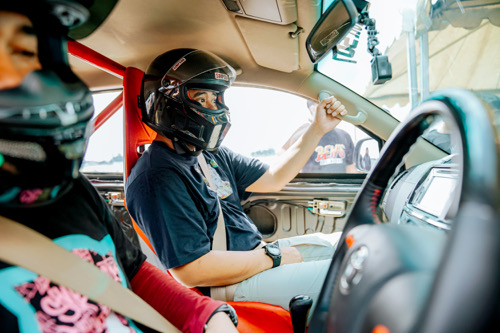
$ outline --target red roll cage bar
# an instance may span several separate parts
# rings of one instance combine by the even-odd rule
[[[104,71],[121,79],[123,79],[126,68],[122,65],[83,45],[78,42],[69,39],[68,44],[68,53]],[[94,123],[94,132],[123,106],[123,92],[109,103],[105,109],[96,116]]]

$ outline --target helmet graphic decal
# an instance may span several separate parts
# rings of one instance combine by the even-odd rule
[[[186,60],[185,58],[181,58],[172,68],[173,71],[176,71],[179,67],[179,66],[183,64]]]
[[[215,78],[219,80],[229,81],[229,76],[225,74],[217,72],[215,72]]]

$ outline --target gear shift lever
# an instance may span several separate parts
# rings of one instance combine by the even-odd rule
[[[312,305],[313,301],[309,296],[303,295],[298,295],[293,297],[290,301],[289,305],[289,309],[291,316],[292,324],[294,333],[304,333],[306,328],[307,318],[310,309]]]

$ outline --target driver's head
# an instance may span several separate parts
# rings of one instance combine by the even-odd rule
[[[0,206],[30,205],[49,201],[56,198],[70,186],[71,180],[77,177],[91,127],[89,122],[93,114],[92,97],[88,88],[69,68],[66,42],[67,36],[72,30],[81,26],[92,16],[93,1],[47,0],[17,0],[0,3]],[[105,4],[117,0],[103,0]]]
[[[229,111],[224,102],[224,91],[229,87],[236,77],[234,69],[222,59],[212,53],[200,50],[188,49],[175,49],[158,56],[148,67],[144,84],[144,90],[143,121],[160,134],[172,140],[176,153],[197,155],[203,150],[216,151],[221,143],[230,126]]]

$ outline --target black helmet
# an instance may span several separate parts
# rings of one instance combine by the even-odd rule
[[[57,29],[63,29],[65,34],[72,39],[80,39],[88,36],[106,19],[118,1],[119,0],[15,0],[9,1],[5,0],[0,6],[0,10],[10,11],[20,13],[25,15],[31,19],[35,26],[40,21],[45,26],[51,19],[55,19],[59,22]]]
[[[87,141],[93,127],[90,121],[93,115],[93,103],[92,96],[87,86],[74,74],[69,66],[66,43],[67,34],[79,26],[85,26],[87,21],[92,19],[91,10],[94,1],[82,0],[75,1],[63,0],[18,0],[0,4],[0,11],[8,11],[23,14],[31,20],[38,42],[38,56],[42,69],[34,71],[27,75],[19,86],[10,89],[0,90],[0,205],[11,205],[32,203],[31,199],[22,201],[23,191],[33,192],[50,190],[49,193],[39,193],[45,199],[53,199],[70,185],[71,179],[76,178],[82,161]],[[118,0],[112,0],[113,5]],[[108,4],[109,0],[102,2]]]
[[[203,150],[216,151],[221,143],[230,126],[229,111],[224,103],[223,94],[235,79],[236,74],[233,68],[218,56],[206,51],[191,49],[174,49],[159,56],[151,63],[146,72],[143,97],[145,102],[142,108],[143,114],[143,121],[157,132],[171,139],[177,152],[181,154],[187,153],[197,155]],[[213,91],[217,95],[216,110],[205,108],[199,103],[189,98],[188,93],[189,89],[196,89]],[[191,151],[187,145],[195,146],[195,151]]]

